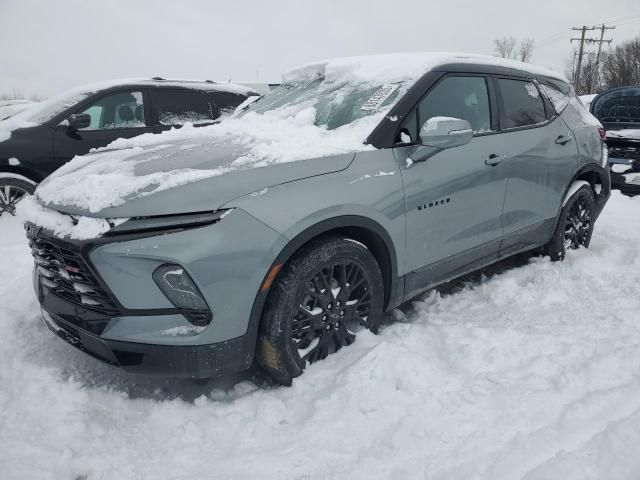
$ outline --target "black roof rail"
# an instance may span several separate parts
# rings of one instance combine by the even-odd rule
[[[158,76],[154,76],[156,77],[152,77],[152,80],[161,81],[161,80],[165,80],[165,78]]]

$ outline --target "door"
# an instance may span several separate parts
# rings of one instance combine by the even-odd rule
[[[507,160],[502,165],[508,177],[503,219],[505,237],[501,249],[501,255],[505,255],[543,244],[549,239],[555,226],[555,222],[563,196],[577,166],[577,148],[574,134],[544,100],[536,83],[527,79],[497,78],[495,82],[500,106],[501,131],[506,143]]]
[[[221,112],[214,104],[213,106],[204,92],[192,89],[181,89],[159,88],[150,91],[151,99],[152,113],[156,131],[162,131],[174,128],[178,128],[187,123],[197,126],[211,125],[220,116]]]
[[[90,125],[83,129],[73,130],[63,125],[57,127],[54,134],[53,150],[56,161],[61,165],[77,155],[82,155],[88,153],[90,149],[103,147],[119,138],[129,138],[153,131],[147,120],[148,112],[145,111],[145,98],[142,91],[136,90],[124,90],[103,95],[76,113],[84,113],[90,115],[91,119]]]
[[[505,149],[502,137],[494,133],[495,117],[490,85],[484,76],[464,75],[448,75],[439,81],[418,104],[414,115],[409,115],[403,126],[401,136],[412,145],[394,148],[402,172],[405,194],[406,228],[406,271],[414,272],[407,276],[407,291],[410,295],[430,285],[472,269],[477,265],[497,256],[502,234],[502,210],[506,185],[506,178],[501,163]],[[475,135],[468,144],[440,151],[426,160],[413,163],[407,160],[420,142],[418,125],[423,125],[429,118],[441,116],[463,119],[470,123]]]

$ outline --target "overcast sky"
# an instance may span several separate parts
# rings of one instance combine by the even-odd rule
[[[0,0],[0,93],[9,93],[18,88],[23,94],[48,96],[81,84],[114,78],[162,76],[184,78],[279,81],[281,72],[302,63],[332,57],[405,51],[464,51],[478,53],[492,53],[494,38],[510,35],[535,38],[534,63],[564,71],[564,63],[570,52],[571,26],[608,22],[617,23],[617,29],[607,33],[617,43],[640,34],[640,0],[618,0],[614,3],[600,0],[540,0],[536,2],[511,0],[314,0],[234,0],[222,1],[172,0],[139,1],[131,0]]]

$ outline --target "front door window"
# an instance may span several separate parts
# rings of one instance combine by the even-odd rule
[[[136,91],[129,92],[120,92],[104,96],[99,99],[82,112],[91,116],[91,124],[83,130],[103,130],[146,127],[145,120],[143,97],[142,92]]]

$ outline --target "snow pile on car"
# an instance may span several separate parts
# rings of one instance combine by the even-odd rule
[[[46,204],[76,207],[95,213],[105,208],[119,205],[136,195],[149,195],[159,191],[231,172],[237,170],[293,161],[360,151],[373,148],[364,141],[392,106],[387,105],[353,122],[334,129],[328,129],[322,125],[315,125],[316,111],[312,100],[260,113],[251,112],[225,120],[218,124],[196,129],[189,125],[159,135],[149,134],[129,139],[120,139],[90,155],[76,158],[49,177],[37,190],[37,197]],[[310,82],[322,78],[326,84],[379,86],[403,81],[402,92],[429,70],[448,63],[492,64],[528,70],[538,73],[561,78],[557,73],[520,62],[479,55],[436,53],[408,53],[363,57],[353,57],[313,63],[283,74],[283,83],[290,84]],[[214,169],[200,168],[181,168],[178,158],[173,171],[143,172],[139,162],[148,162],[147,158],[139,160],[138,154],[151,149],[158,149],[175,143],[240,145],[246,149],[246,154]]]
[[[423,295],[394,312],[396,323],[384,326],[378,336],[360,332],[354,344],[309,367],[291,388],[260,387],[248,376],[198,386],[188,381],[145,378],[126,374],[89,357],[59,339],[43,325],[39,306],[31,288],[32,259],[20,223],[13,217],[1,216],[0,270],[8,280],[0,283],[0,460],[3,480],[44,479],[246,479],[267,478],[290,479],[571,480],[637,480],[640,469],[640,320],[640,198],[629,199],[614,191],[596,226],[590,250],[571,251],[563,263],[552,263],[546,258],[525,259],[482,272],[439,292]]]
[[[362,142],[380,119],[381,113],[333,130],[329,130],[314,125],[315,110],[307,105],[296,108],[279,109],[261,114],[250,112],[238,118],[230,118],[216,125],[197,128],[190,125],[158,135],[148,134],[131,139],[120,139],[92,154],[75,158],[46,179],[37,189],[37,197],[44,203],[78,207],[93,212],[125,203],[132,196],[144,196],[181,185],[225,174],[233,171],[310,158],[335,155],[374,148]],[[195,148],[205,145],[239,145],[246,153],[238,158],[230,159],[227,165],[216,168],[207,168],[205,163],[202,168],[182,168],[178,157],[172,170],[154,170],[149,163],[154,157],[138,155],[168,148],[175,145]]]
[[[98,237],[112,228],[126,221],[126,218],[110,219],[95,218],[84,216],[72,217],[44,207],[33,196],[28,196],[20,202],[17,216],[21,221],[25,223],[29,222],[41,227],[45,228],[54,234],[62,238],[68,238],[81,240],[94,238]]]
[[[312,81],[318,78],[323,78],[329,82],[342,82],[383,84],[417,80],[427,72],[448,64],[493,65],[527,71],[538,75],[542,75],[568,82],[564,76],[555,71],[527,63],[485,55],[449,52],[412,52],[377,55],[349,57],[313,62],[291,70],[283,74],[283,83],[296,83]]]

